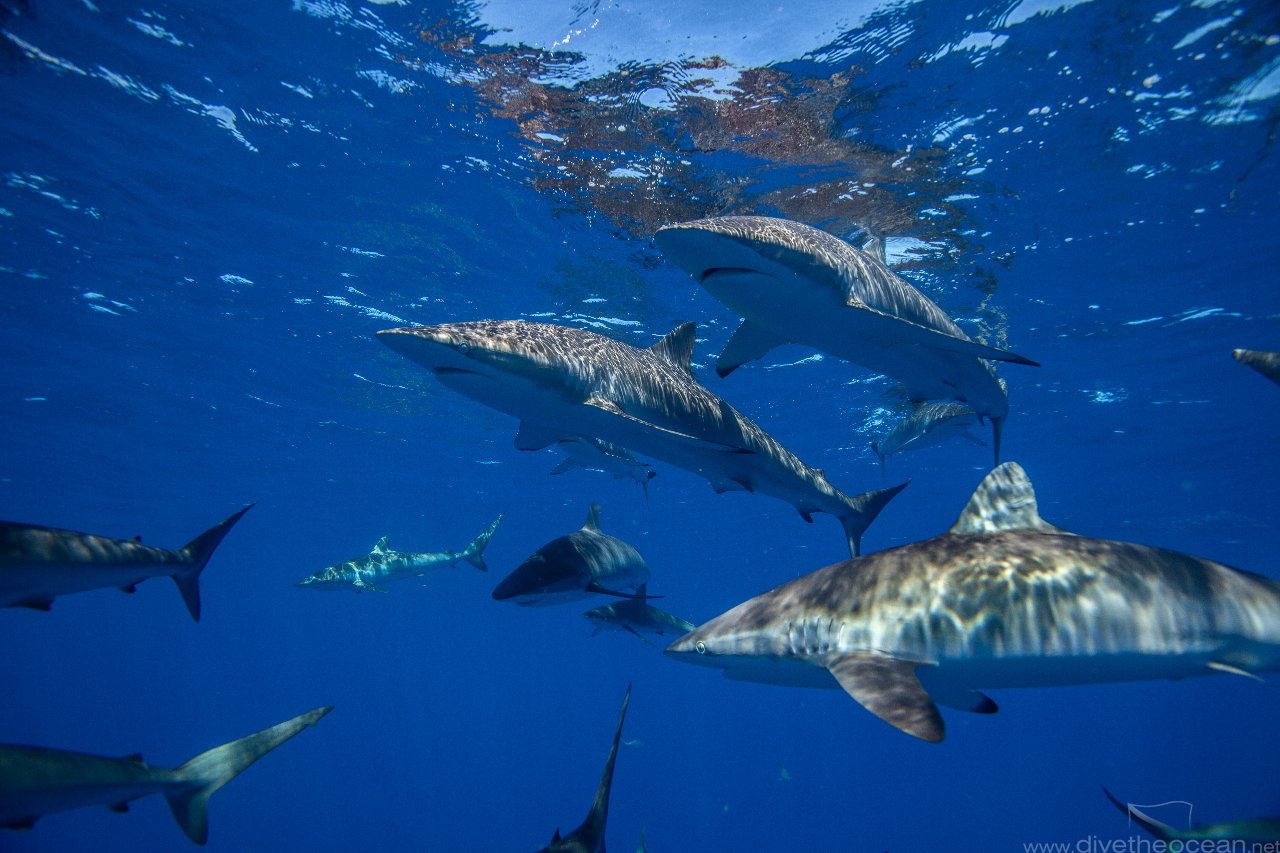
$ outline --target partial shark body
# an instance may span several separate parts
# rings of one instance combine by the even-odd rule
[[[821,471],[804,464],[769,435],[695,380],[690,368],[696,326],[686,323],[649,349],[640,349],[583,329],[515,320],[470,322],[379,331],[378,337],[391,348],[431,370],[444,386],[522,420],[515,446],[522,450],[539,450],[565,438],[593,436],[706,477],[716,491],[751,491],[770,495],[794,505],[806,521],[817,511],[837,516],[843,526],[851,553],[857,553],[861,534],[901,486],[849,497],[832,486]]]
[[[987,444],[968,430],[978,425],[979,420],[975,412],[968,405],[946,402],[926,402],[917,404],[909,415],[897,424],[884,439],[871,445],[883,467],[888,457],[900,452],[917,450],[959,438],[984,446]]]
[[[599,526],[599,504],[592,504],[583,527],[577,531],[557,538],[539,548],[496,587],[492,595],[496,601],[512,600],[523,606],[545,606],[577,600],[596,594],[632,597],[625,589],[639,587],[648,582],[649,570],[641,555],[628,543],[604,533]]]
[[[651,465],[641,461],[627,449],[599,439],[584,437],[570,437],[559,440],[556,447],[566,453],[566,457],[550,472],[555,476],[576,468],[599,470],[611,474],[616,479],[630,479],[640,484],[647,500],[648,495],[647,484],[656,474]]]
[[[930,741],[941,741],[945,727],[934,702],[979,713],[997,710],[980,688],[1027,687],[1176,678],[1220,672],[1244,674],[1280,668],[1280,582],[1189,555],[1141,545],[1076,536],[1041,520],[1030,481],[1016,463],[1004,463],[986,477],[951,530],[941,536],[836,564],[799,578],[737,606],[671,644],[666,653],[686,661],[724,668],[727,676],[748,681],[843,688],[868,710],[905,732]]]
[[[134,592],[137,584],[149,578],[167,576],[174,580],[193,619],[200,619],[199,575],[228,531],[252,505],[245,507],[177,550],[145,546],[137,539],[117,539],[55,528],[0,521],[0,606],[49,610],[55,597],[94,589],[115,587],[129,593]]]
[[[1007,390],[988,360],[1036,365],[1024,356],[974,342],[934,302],[890,270],[879,255],[862,251],[823,231],[790,220],[757,216],[731,216],[698,220],[662,227],[653,239],[660,250],[744,320],[717,361],[717,371],[721,376],[785,343],[803,344],[884,374],[905,385],[911,401],[954,399],[968,404],[980,417],[992,419],[997,463],[1002,425],[1008,413]]]
[[[1243,842],[1265,842],[1280,841],[1280,817],[1251,819],[1202,825],[1181,830],[1153,818],[1141,811],[1139,807],[1121,802],[1109,791],[1104,788],[1104,793],[1119,810],[1157,839],[1169,841],[1200,839],[1219,839]],[[1228,848],[1206,847],[1202,849],[1226,849]]]
[[[464,560],[481,571],[488,571],[482,553],[504,515],[499,515],[489,526],[460,551],[412,553],[395,551],[390,548],[388,537],[382,537],[369,554],[328,567],[297,582],[295,586],[321,590],[351,590],[358,593],[367,590],[386,592],[379,584],[420,576],[431,570],[451,567]]]
[[[620,710],[618,723],[604,770],[590,811],[583,823],[570,834],[562,837],[557,828],[549,845],[538,853],[606,853],[605,836],[611,787],[619,744],[631,693],[629,685]]]
[[[1274,382],[1280,385],[1280,352],[1271,352],[1240,349],[1234,349],[1233,354],[1236,360],[1251,367]]]
[[[101,804],[117,812],[128,811],[128,802],[154,793],[163,795],[180,827],[193,842],[204,845],[208,834],[207,807],[210,796],[266,754],[317,721],[332,709],[323,706],[267,729],[207,751],[173,770],[145,765],[140,755],[114,758],[41,747],[0,744],[0,828],[29,829],[45,815]]]
[[[594,625],[593,636],[604,630],[616,630],[628,632],[645,642],[650,642],[642,635],[649,634],[659,636],[669,635],[680,636],[694,630],[695,626],[686,620],[674,616],[648,604],[646,584],[640,584],[635,598],[613,603],[592,609],[582,615]]]

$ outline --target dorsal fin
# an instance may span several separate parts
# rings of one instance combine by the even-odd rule
[[[1007,462],[993,469],[979,485],[957,521],[949,531],[954,534],[971,533],[989,533],[1014,530],[1034,530],[1049,533],[1065,532],[1046,522],[1039,516],[1033,487],[1024,470],[1016,462]]]
[[[598,503],[593,502],[590,507],[587,517],[582,529],[597,532],[602,532],[599,523],[599,514],[601,507]]]
[[[388,536],[383,536],[378,541],[373,548],[371,553],[376,554],[384,554],[390,551]]]
[[[691,371],[691,363],[696,333],[696,322],[687,322],[677,327],[661,340],[648,348],[653,352],[687,371]]]

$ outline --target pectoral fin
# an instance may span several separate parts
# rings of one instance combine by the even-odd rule
[[[727,376],[744,363],[762,358],[770,350],[787,342],[775,333],[745,319],[732,336],[717,361],[716,372],[722,378]]]
[[[514,443],[517,450],[526,451],[534,451],[541,450],[561,440],[564,436],[559,432],[543,425],[531,423],[522,420]]]
[[[917,663],[898,659],[872,652],[840,656],[829,662],[826,666],[844,689],[865,708],[889,724],[911,735],[930,742],[940,742],[944,736],[944,723],[935,703],[920,683],[915,673]]]
[[[1219,672],[1241,676],[1261,683],[1265,683],[1263,678],[1238,667],[1216,661],[1207,663],[1208,668]]]

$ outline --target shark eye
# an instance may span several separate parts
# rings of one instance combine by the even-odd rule
[[[469,349],[469,345],[463,343],[458,345],[457,350],[460,354],[466,354]]]
[[[706,644],[702,641],[698,641],[695,645],[695,649],[697,653],[701,655],[705,655],[706,651]]]

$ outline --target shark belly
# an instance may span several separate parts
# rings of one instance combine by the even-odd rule
[[[15,606],[30,601],[47,600],[57,596],[111,587],[126,589],[152,577],[169,575],[177,567],[156,563],[146,567],[134,566],[115,566],[95,564],[50,564],[7,566],[0,567],[0,606]]]

